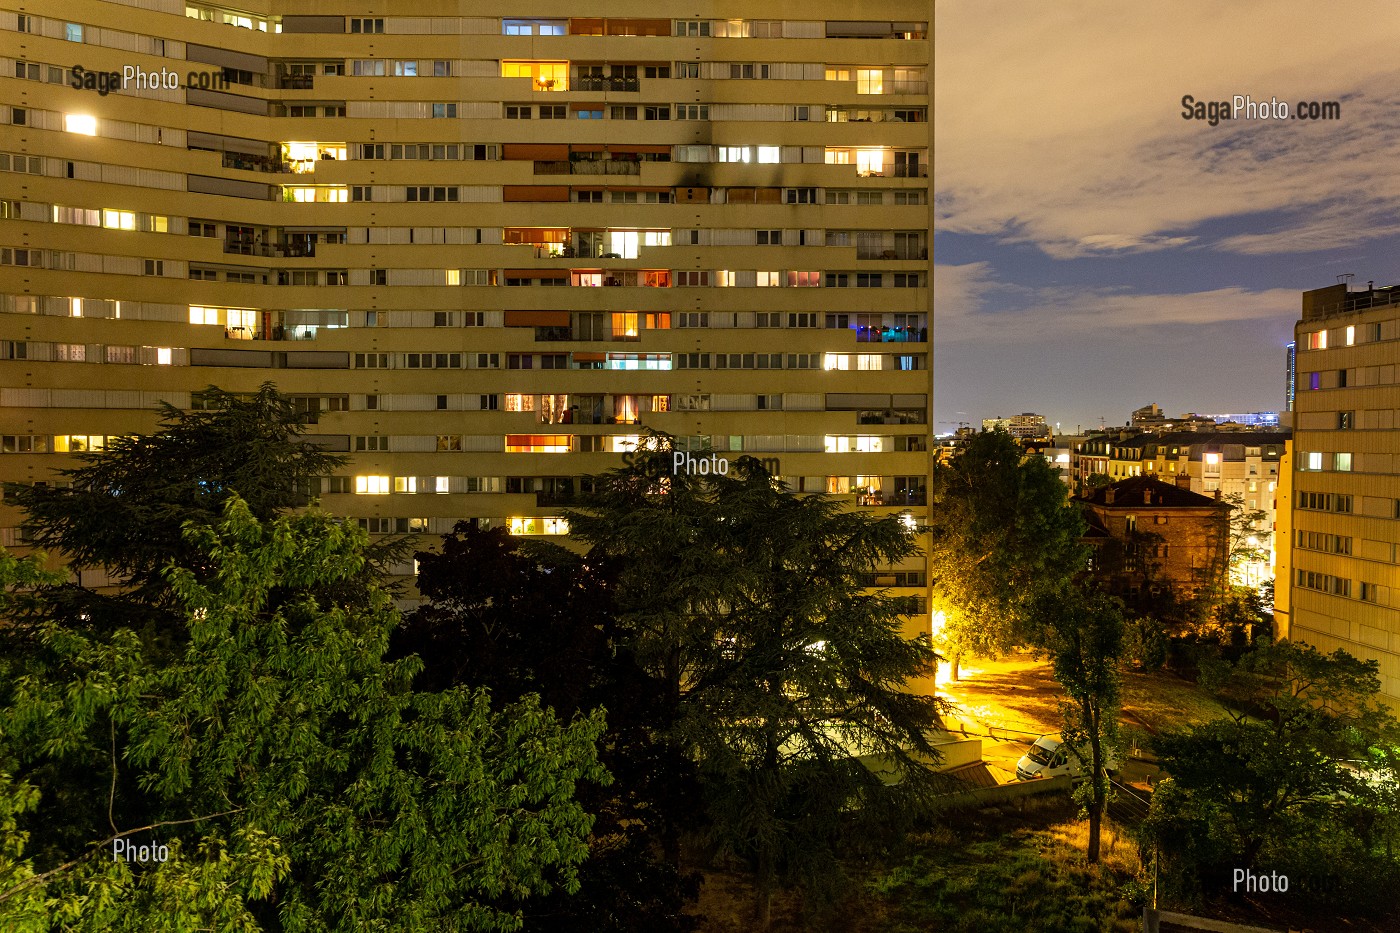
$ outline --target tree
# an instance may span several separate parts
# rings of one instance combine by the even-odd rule
[[[669,725],[659,682],[641,669],[628,646],[613,601],[616,571],[560,547],[528,549],[502,529],[480,530],[463,522],[443,538],[438,552],[418,552],[418,589],[428,601],[408,616],[394,637],[394,653],[425,658],[415,683],[422,689],[440,690],[463,684],[488,688],[497,702],[511,702],[533,693],[563,721],[596,710],[606,712],[606,727],[599,741],[600,758],[614,778],[613,785],[581,784],[577,800],[595,817],[588,858],[579,869],[580,891],[531,900],[524,929],[673,930],[690,929],[695,919],[681,913],[686,900],[695,898],[699,886],[659,855],[666,839],[683,827],[693,826],[697,788],[694,763],[655,736]]]
[[[1090,822],[1086,857],[1091,865],[1098,862],[1102,819],[1111,791],[1109,764],[1117,739],[1117,719],[1120,711],[1121,675],[1119,670],[1125,647],[1125,622],[1121,602],[1096,591],[1071,588],[1061,596],[1043,598],[1037,608],[1042,643],[1051,657],[1055,677],[1069,697],[1062,710],[1065,722],[1063,737],[1071,753],[1079,760],[1088,778],[1077,793],[1084,804]]]
[[[266,382],[252,395],[236,395],[211,386],[203,394],[205,410],[185,412],[163,402],[160,431],[112,439],[105,450],[77,455],[83,466],[58,472],[68,485],[12,486],[8,491],[24,512],[35,546],[59,552],[74,569],[104,567],[129,581],[128,598],[151,590],[166,591],[165,565],[183,551],[185,522],[213,525],[221,519],[224,504],[236,494],[254,517],[263,522],[288,509],[308,504],[308,483],[344,465],[348,460],[301,439],[308,416],[295,410],[292,401]]]
[[[642,668],[661,682],[672,716],[664,740],[698,762],[710,824],[705,838],[716,851],[737,854],[756,872],[758,923],[767,925],[772,892],[780,884],[802,883],[813,896],[832,891],[841,874],[837,855],[915,812],[935,783],[924,763],[937,758],[924,733],[935,723],[936,702],[901,690],[907,679],[928,670],[935,657],[926,642],[903,637],[900,617],[911,608],[903,600],[864,591],[861,576],[874,568],[895,565],[916,551],[912,532],[897,517],[877,518],[850,512],[824,496],[793,495],[751,458],[740,458],[729,476],[671,475],[670,438],[648,437],[630,467],[599,477],[597,495],[569,517],[572,534],[589,545],[588,557],[620,566],[615,603],[630,647]],[[860,760],[879,757],[898,769],[904,780],[890,786]]]
[[[1155,797],[1147,829],[1160,847],[1167,874],[1186,890],[1219,888],[1228,882],[1232,868],[1283,870],[1302,893],[1335,903],[1348,900],[1376,903],[1371,888],[1393,890],[1400,873],[1392,845],[1397,841],[1394,794],[1396,723],[1374,699],[1379,687],[1376,662],[1359,660],[1341,650],[1326,655],[1307,645],[1283,641],[1255,648],[1234,665],[1217,661],[1202,664],[1202,682],[1233,707],[1229,715],[1184,732],[1162,736],[1153,741],[1164,769],[1172,776]]]
[[[1087,564],[1087,554],[1080,542],[1085,527],[1078,509],[1068,503],[1066,487],[1042,457],[1027,456],[1005,430],[975,433],[950,463],[938,465],[934,470],[929,565],[937,607],[947,616],[943,635],[949,643],[955,668],[963,653],[995,656],[1026,640],[1031,610],[1040,594],[1061,592]]]
[[[192,928],[310,930],[513,930],[520,926],[518,901],[555,888],[573,889],[591,821],[573,797],[577,782],[605,780],[594,745],[602,720],[593,715],[566,726],[531,697],[494,710],[485,690],[412,691],[419,659],[384,660],[390,632],[399,623],[389,592],[364,577],[366,535],[315,512],[260,523],[238,496],[230,496],[217,527],[188,525],[184,545],[201,572],[173,566],[165,573],[172,601],[186,628],[178,655],[154,663],[130,628],[96,632],[49,618],[39,629],[44,652],[0,663],[0,772],[8,773],[7,839],[0,839],[0,914],[43,893],[53,921],[84,931]],[[168,858],[139,864],[112,857],[117,842],[166,846]],[[5,871],[24,833],[41,842],[18,870]],[[361,599],[329,602],[320,593],[354,583]],[[51,785],[59,785],[60,802],[88,800],[95,806],[44,807]]]
[[[119,588],[57,585],[45,599],[46,612],[75,626],[107,630],[131,627],[151,649],[176,653],[183,624],[164,572],[171,560],[201,575],[204,571],[184,545],[183,529],[186,522],[210,525],[220,522],[224,504],[236,495],[260,522],[304,504],[320,477],[343,465],[347,458],[325,452],[302,436],[307,417],[269,383],[250,395],[236,395],[211,386],[203,394],[203,410],[185,412],[163,403],[160,429],[152,434],[113,438],[106,449],[78,455],[83,465],[58,472],[61,484],[9,485],[5,491],[26,513],[26,524],[36,545],[58,554],[72,570],[104,569],[122,584]],[[0,632],[0,646],[11,652],[35,651],[35,626],[22,613]],[[378,577],[377,566],[396,557],[402,545],[393,541],[373,547],[365,573]],[[343,585],[341,596],[349,598],[356,592],[354,583]]]

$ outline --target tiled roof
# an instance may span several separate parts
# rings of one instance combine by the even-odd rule
[[[1213,506],[1229,507],[1216,499],[1146,476],[1125,479],[1107,486],[1098,488],[1080,500],[1085,503],[1112,508],[1155,507],[1178,508],[1199,508]]]

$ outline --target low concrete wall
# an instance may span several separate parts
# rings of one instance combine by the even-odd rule
[[[1143,926],[1144,933],[1161,933],[1164,927],[1169,931],[1176,929],[1211,931],[1211,933],[1282,933],[1276,929],[1245,925],[1207,918],[1199,917],[1163,910],[1156,910],[1146,905],[1144,909]]]
[[[995,805],[1026,797],[1050,793],[1070,794],[1072,790],[1072,780],[1067,774],[1047,779],[1044,778],[955,793],[940,797],[938,803],[941,807],[951,809]]]

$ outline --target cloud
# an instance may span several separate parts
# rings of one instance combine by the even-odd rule
[[[1004,243],[1029,243],[1057,259],[1207,247],[1253,255],[1346,247],[1396,232],[1400,200],[1400,91],[1400,63],[1391,52],[1400,42],[1400,20],[1391,1],[1331,3],[1324,12],[1311,0],[1129,4],[1110,2],[1059,4],[935,0],[934,47],[935,225],[941,231],[992,235]],[[1342,102],[1339,122],[1225,120],[1215,127],[1182,117],[1182,96],[1228,102],[1237,93],[1258,100]],[[1204,233],[1201,225],[1247,215],[1270,218],[1262,231]],[[1365,22],[1365,31],[1330,25]]]
[[[958,265],[934,265],[934,327],[938,344],[974,343],[982,346],[1032,342],[1052,337],[1060,339],[1077,335],[1086,340],[1111,341],[1138,336],[1146,343],[1171,328],[1212,326],[1246,322],[1267,322],[1286,332],[1299,313],[1299,292],[1291,289],[1252,290],[1235,286],[1196,292],[1155,294],[1131,292],[1119,287],[1021,286],[998,281],[987,262]]]

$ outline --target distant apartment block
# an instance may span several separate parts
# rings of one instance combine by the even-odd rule
[[[1026,412],[1015,416],[984,419],[982,425],[984,431],[1000,429],[1021,440],[1049,439],[1052,433],[1044,417],[1038,414]]]

